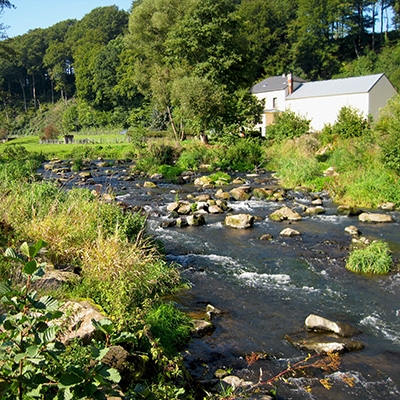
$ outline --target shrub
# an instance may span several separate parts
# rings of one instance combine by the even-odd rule
[[[358,110],[351,107],[344,106],[340,110],[338,114],[337,120],[333,126],[333,134],[341,136],[343,138],[349,138],[360,137],[370,133],[370,121],[361,114]]]
[[[211,158],[210,153],[207,147],[201,143],[198,142],[185,147],[181,153],[177,162],[177,166],[178,166],[185,170],[197,170],[201,164],[209,163]]]
[[[289,110],[284,112],[277,114],[273,125],[267,127],[266,134],[266,138],[271,140],[280,141],[285,140],[283,139],[298,137],[309,132],[310,126],[310,121],[303,117],[298,115],[292,111]]]
[[[161,165],[158,169],[158,173],[162,174],[165,179],[170,181],[174,181],[177,177],[181,175],[184,170],[183,168],[176,166],[165,165]]]
[[[346,268],[353,272],[367,274],[387,274],[390,270],[393,264],[391,252],[387,243],[383,241],[375,241],[366,247],[353,250],[350,255],[346,263]]]
[[[258,168],[265,162],[263,149],[261,140],[257,138],[246,138],[244,139],[238,139],[235,144],[228,147],[223,146],[215,150],[216,156],[215,155],[216,160],[213,164],[213,168],[219,168],[223,170],[233,170],[242,172],[251,171]]]
[[[378,142],[381,146],[382,151],[381,156],[382,161],[386,167],[393,170],[398,174],[400,174],[400,96],[396,96],[391,99],[381,112],[380,117],[375,128],[378,135]]]
[[[58,129],[55,125],[51,124],[48,124],[43,130],[43,134],[42,139],[46,140],[57,139],[60,133]]]
[[[158,339],[166,355],[170,357],[175,356],[182,347],[190,338],[190,333],[192,326],[190,318],[180,311],[175,308],[173,304],[167,303],[163,303],[149,311],[145,317],[145,322],[150,326],[150,330],[154,336]]]

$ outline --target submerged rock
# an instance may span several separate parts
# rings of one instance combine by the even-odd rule
[[[359,341],[337,336],[333,334],[322,334],[302,332],[299,332],[294,334],[288,335],[285,338],[293,345],[297,348],[308,351],[313,351],[317,353],[322,353],[335,352],[339,353],[362,350],[364,347],[363,343]]]

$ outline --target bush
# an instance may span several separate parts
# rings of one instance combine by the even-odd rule
[[[205,164],[210,162],[211,158],[210,152],[206,146],[201,143],[197,142],[185,147],[181,153],[177,162],[177,166],[178,166],[185,170],[197,170],[201,164]]]
[[[161,304],[148,312],[145,318],[145,322],[150,326],[150,330],[154,336],[158,339],[166,355],[170,357],[175,356],[185,343],[187,343],[190,338],[190,333],[192,326],[191,320],[185,314],[178,310],[171,304]]]
[[[370,121],[366,118],[357,110],[351,107],[344,106],[340,110],[336,121],[332,129],[334,135],[338,135],[343,138],[349,138],[360,137],[370,133]]]
[[[378,142],[381,146],[382,151],[381,155],[381,159],[385,166],[400,175],[400,96],[396,96],[390,100],[386,106],[382,111],[379,119],[375,128],[378,135]]]
[[[174,181],[177,177],[181,175],[184,170],[178,166],[162,165],[157,169],[158,173],[162,174],[165,180]]]
[[[356,273],[371,274],[387,274],[390,270],[393,264],[391,252],[387,243],[382,241],[373,241],[371,244],[364,248],[357,249],[352,251],[346,263],[346,268],[351,271]]]
[[[48,124],[43,130],[43,135],[40,139],[47,140],[57,139],[60,133],[58,129],[55,125],[51,124]]]
[[[243,139],[239,138],[234,145],[227,147],[223,146],[215,150],[215,156],[216,160],[213,164],[214,169],[219,168],[223,170],[231,170],[243,172],[255,170],[265,163],[264,151],[261,139],[255,138],[249,138]]]
[[[277,114],[273,125],[267,127],[266,132],[266,138],[272,140],[278,141],[279,142],[285,139],[291,138],[298,137],[309,132],[310,126],[310,121],[303,117],[296,114],[292,111],[289,110],[284,112]]]

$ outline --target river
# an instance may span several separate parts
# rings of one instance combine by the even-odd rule
[[[113,174],[93,173],[93,182],[111,186],[118,194],[117,199],[125,203],[142,206],[148,213],[148,231],[164,242],[168,260],[179,264],[183,278],[189,282],[191,287],[174,298],[179,308],[192,314],[203,313],[207,304],[211,304],[223,312],[212,320],[216,330],[210,335],[193,339],[184,353],[187,368],[197,379],[210,380],[217,368],[231,369],[232,373],[256,383],[262,374],[263,380],[267,380],[307,356],[306,352],[296,349],[285,339],[285,335],[304,329],[304,319],[312,313],[337,321],[349,323],[363,331],[356,338],[365,344],[364,350],[343,354],[339,370],[326,372],[323,377],[331,384],[330,391],[320,383],[318,374],[291,377],[285,382],[276,382],[278,399],[400,399],[400,274],[394,271],[386,276],[362,276],[347,271],[344,266],[351,238],[343,229],[347,226],[355,224],[368,239],[382,239],[387,241],[397,262],[400,257],[400,212],[390,212],[396,222],[385,224],[361,224],[357,218],[337,215],[337,207],[325,193],[320,193],[326,213],[308,217],[296,222],[274,222],[267,218],[269,214],[284,204],[297,209],[310,204],[310,197],[302,192],[289,192],[283,202],[252,200],[242,202],[230,201],[231,213],[248,213],[256,217],[253,228],[244,230],[231,229],[223,225],[224,215],[207,215],[205,226],[180,228],[162,228],[161,223],[167,216],[166,206],[177,198],[185,199],[188,194],[215,193],[216,189],[200,189],[191,183],[176,185],[159,182],[157,188],[143,188],[143,179],[129,182],[121,180],[123,172],[115,170]],[[296,237],[283,237],[278,234],[288,225],[302,233]],[[249,366],[245,357],[253,352],[265,354],[265,358]],[[259,239],[262,234],[272,234],[272,240],[264,241]],[[252,186],[257,186],[253,177],[242,176]]]

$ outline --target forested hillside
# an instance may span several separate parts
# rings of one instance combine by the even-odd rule
[[[79,20],[64,20],[47,29],[37,28],[19,37],[7,38],[5,27],[0,25],[0,131],[1,135],[38,133],[50,124],[57,134],[104,126],[133,127],[137,126],[160,130],[170,128],[178,139],[188,133],[201,133],[208,130],[232,129],[255,120],[260,109],[247,90],[253,83],[268,76],[291,72],[302,78],[310,80],[384,72],[396,87],[400,88],[400,47],[397,22],[400,17],[400,2],[393,0],[366,1],[312,0],[135,0],[130,14],[114,6],[97,8]],[[42,116],[53,104],[57,105],[54,120],[47,120]],[[11,6],[10,1],[2,0],[0,5],[2,14]]]

